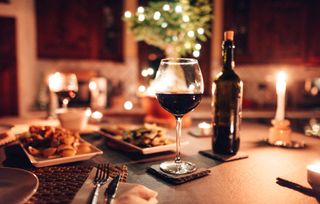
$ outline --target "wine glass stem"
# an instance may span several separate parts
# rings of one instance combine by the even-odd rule
[[[181,133],[182,117],[180,117],[176,116],[176,154],[175,163],[181,163],[180,152],[180,143]]]

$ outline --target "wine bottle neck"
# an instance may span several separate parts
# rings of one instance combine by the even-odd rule
[[[222,56],[223,54],[223,70],[233,70],[234,66],[235,66],[234,59],[234,49],[235,47],[233,41],[227,40],[225,42],[224,40],[222,47],[223,51]]]

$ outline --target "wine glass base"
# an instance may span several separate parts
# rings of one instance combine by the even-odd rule
[[[168,161],[160,164],[160,169],[165,172],[168,173],[176,175],[180,175],[184,174],[191,173],[197,170],[196,165],[190,162],[184,161],[179,162],[181,163],[177,163],[174,161]]]

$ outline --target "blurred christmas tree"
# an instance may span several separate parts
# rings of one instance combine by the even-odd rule
[[[200,41],[206,41],[210,34],[210,22],[212,18],[212,10],[210,0],[166,0],[164,1],[154,0],[149,2],[148,6],[144,7],[138,7],[136,13],[132,14],[129,10],[124,13],[124,20],[128,23],[131,30],[138,41],[145,41],[146,43],[162,49],[165,53],[167,57],[177,57],[184,56],[192,53],[194,57],[199,57],[201,46]]]

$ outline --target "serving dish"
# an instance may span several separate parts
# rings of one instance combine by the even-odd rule
[[[77,154],[73,156],[64,157],[56,156],[48,158],[36,156],[31,155],[28,151],[23,145],[24,144],[20,144],[21,147],[27,156],[32,165],[36,167],[43,167],[56,165],[61,164],[74,162],[87,160],[93,158],[93,157],[98,155],[102,155],[103,153],[100,149],[91,144],[87,142],[90,146],[91,150],[89,153]],[[82,139],[80,139],[81,142],[86,142]]]
[[[148,147],[141,147],[131,143],[123,140],[118,137],[107,132],[102,128],[98,133],[105,137],[107,142],[107,145],[119,150],[126,152],[137,152],[144,155],[170,151],[175,151],[176,149],[176,145],[174,137],[168,136],[166,136],[168,141],[167,144],[163,145],[154,146]],[[181,141],[181,145],[185,145],[189,143],[186,141]]]

